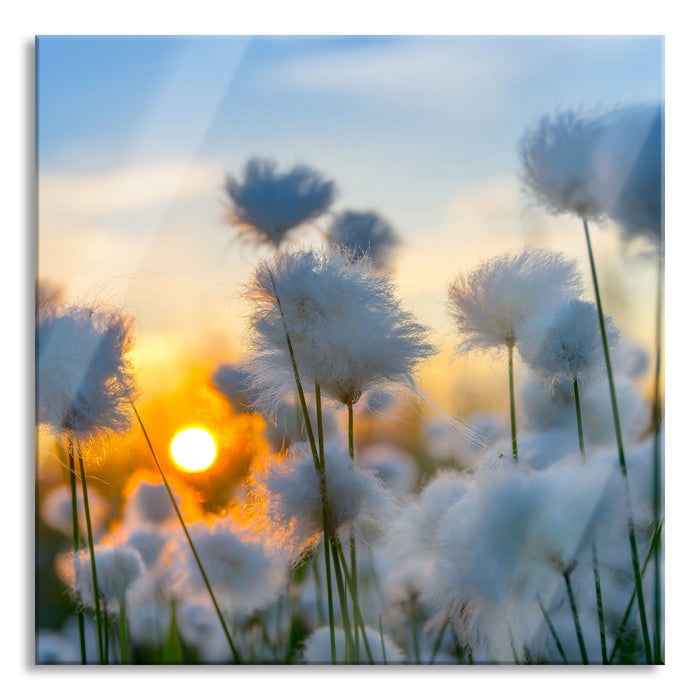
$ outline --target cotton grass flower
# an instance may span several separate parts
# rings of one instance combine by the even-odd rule
[[[255,403],[255,398],[250,389],[252,378],[243,365],[239,364],[226,363],[219,365],[211,375],[211,380],[216,390],[223,394],[228,400],[236,411],[243,412],[250,412]]]
[[[126,497],[124,505],[124,522],[131,527],[142,525],[162,525],[175,520],[176,516],[166,489],[162,483],[154,483],[142,479],[139,473],[135,473],[135,479],[130,479],[125,488]],[[179,495],[174,496],[179,506],[183,500]]]
[[[249,506],[253,522],[271,538],[271,544],[285,553],[291,561],[295,561],[308,549],[316,546],[323,538],[323,517],[319,475],[307,445],[299,444],[292,447],[285,458],[268,460],[263,466],[252,472],[249,481]],[[346,450],[336,443],[328,443],[325,447],[325,470],[330,526],[339,537],[346,537],[351,525],[361,537],[370,538],[392,516],[394,508],[394,500],[373,472],[353,463]]]
[[[72,501],[69,486],[60,485],[55,487],[43,497],[41,504],[41,517],[50,527],[68,536],[73,536]],[[91,521],[94,530],[99,531],[107,518],[109,511],[108,504],[98,491],[88,486]],[[81,495],[77,495],[78,517],[81,530],[85,536],[86,530],[86,524],[84,516],[84,508]]]
[[[595,150],[595,172],[608,216],[618,224],[624,239],[628,241],[642,237],[658,246],[663,244],[664,222],[664,110],[661,104],[633,105],[613,110],[602,117],[603,129]]]
[[[372,658],[372,664],[383,664],[386,656],[386,664],[402,664],[405,660],[405,654],[386,634],[382,635],[376,630],[366,626],[365,631]],[[305,640],[302,662],[308,664],[332,664],[331,651],[330,630],[327,626],[317,630]],[[335,641],[338,658],[344,658],[345,652],[345,635],[343,629],[335,627]],[[370,663],[365,646],[361,639],[360,644],[360,663],[365,664]]]
[[[514,254],[498,256],[487,261],[467,275],[461,274],[448,287],[449,309],[461,336],[460,351],[467,353],[471,351],[507,348],[508,356],[512,453],[516,462],[518,457],[513,371],[513,350],[526,324],[534,319],[556,298],[578,296],[581,291],[581,280],[575,262],[556,252],[542,249],[526,248]]]
[[[334,200],[336,189],[333,182],[325,179],[316,171],[304,165],[298,165],[286,172],[278,173],[276,164],[272,161],[253,157],[246,164],[243,177],[240,181],[229,175],[226,180],[226,188],[230,201],[229,223],[239,230],[240,235],[249,237],[260,244],[268,244],[278,248],[286,238],[290,231],[302,224],[312,221],[328,210]]]
[[[259,393],[258,405],[262,409],[277,406],[289,395],[297,395],[287,338],[291,344],[301,379],[311,387],[317,384],[326,396],[347,406],[354,405],[365,391],[392,382],[413,386],[412,375],[420,361],[434,353],[434,348],[427,340],[428,333],[400,303],[390,280],[376,271],[366,259],[351,263],[341,251],[318,251],[305,249],[282,252],[273,259],[260,263],[247,287],[247,297],[252,308],[250,314],[251,333],[249,359],[246,368],[254,377],[252,388]]]
[[[418,478],[418,466],[415,460],[410,454],[391,445],[374,445],[363,450],[360,462],[367,468],[374,472],[388,489],[400,497],[405,496],[413,491]]]
[[[575,261],[565,258],[562,254],[543,249],[526,248],[516,253],[498,256],[483,263],[468,274],[460,274],[448,287],[449,310],[457,325],[461,341],[460,350],[465,353],[477,350],[498,349],[516,344],[526,323],[534,319],[550,304],[553,299],[578,296],[581,290],[581,280]]]
[[[558,305],[549,313],[543,314],[527,327],[518,346],[520,354],[527,365],[551,388],[558,384],[569,387],[575,379],[582,386],[605,372],[605,364],[597,310],[594,304],[576,299]],[[606,317],[608,345],[613,348],[619,340],[620,332],[611,318]]]
[[[549,602],[562,595],[564,573],[574,571],[578,561],[596,539],[614,530],[624,533],[624,519],[621,515],[623,496],[620,475],[612,464],[590,464],[585,467],[565,463],[540,472],[510,468],[482,474],[471,491],[451,508],[442,520],[437,538],[438,572],[433,594],[442,601],[446,611],[463,620],[467,636],[491,644],[495,660],[502,660],[509,651],[508,635],[512,634],[518,649],[536,645],[538,600]]]
[[[131,426],[130,405],[137,395],[132,366],[126,355],[132,345],[132,321],[119,313],[87,307],[68,307],[37,321],[36,334],[37,376],[37,422],[54,433],[61,434],[69,431],[79,440],[87,440],[111,432],[123,432]]]
[[[124,606],[128,588],[144,574],[144,566],[141,558],[136,550],[124,547],[96,546],[94,550],[100,596],[109,613],[116,614]],[[73,573],[71,584],[74,591],[83,605],[91,610],[95,608],[93,585],[89,551],[80,551],[77,557],[72,557]]]
[[[399,242],[398,236],[389,224],[373,212],[366,212],[346,211],[335,218],[328,232],[328,237],[331,242],[349,251],[351,261],[358,260],[365,256],[369,257],[373,264],[378,268],[383,269],[387,268],[393,251]]]
[[[605,205],[599,183],[594,176],[594,153],[603,131],[603,126],[599,119],[586,115],[579,115],[571,110],[554,116],[544,116],[536,127],[526,133],[520,144],[520,153],[522,168],[521,177],[526,189],[552,214],[570,213],[591,220],[605,217]]]
[[[199,523],[190,527],[190,534],[203,567],[220,603],[230,614],[245,615],[268,604],[276,599],[286,581],[286,567],[282,561],[267,549],[262,541],[251,532],[240,526],[229,517],[223,517],[210,524]],[[177,577],[176,588],[185,599],[200,594],[203,598],[207,593],[188,544],[180,540],[180,545],[173,554]]]

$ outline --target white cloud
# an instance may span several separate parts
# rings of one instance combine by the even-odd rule
[[[140,165],[101,173],[81,175],[49,172],[41,172],[39,176],[39,221],[68,218],[84,221],[102,216],[127,212],[155,205],[164,208],[174,201],[191,199],[211,192],[221,185],[223,175],[220,166],[211,162],[176,160]]]
[[[316,54],[292,61],[277,69],[270,79],[280,87],[373,98],[422,111],[439,111],[448,118],[450,109],[467,106],[470,101],[479,100],[479,105],[470,113],[483,118],[500,104],[518,68],[516,63],[502,52],[498,53],[477,42],[458,41],[443,37],[439,39],[408,39],[373,48],[361,47],[329,53],[320,57]]]

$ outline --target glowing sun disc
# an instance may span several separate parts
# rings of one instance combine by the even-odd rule
[[[212,436],[205,430],[201,428],[189,428],[178,433],[173,439],[171,445],[171,453],[174,460],[183,470],[190,472],[196,472],[205,470],[211,465],[216,457],[216,445]]]

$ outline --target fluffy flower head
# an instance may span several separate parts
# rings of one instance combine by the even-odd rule
[[[245,614],[274,601],[285,583],[287,570],[283,562],[268,551],[263,542],[252,533],[228,517],[224,517],[210,525],[199,523],[191,528],[192,539],[208,578],[225,607],[238,614]],[[205,594],[203,580],[187,542],[179,540],[178,551],[173,554],[175,570],[180,575],[176,587],[186,600],[189,594]]]
[[[462,338],[461,351],[466,352],[516,345],[525,324],[535,318],[556,298],[578,296],[581,288],[581,280],[574,261],[566,258],[561,254],[543,249],[526,248],[514,254],[498,256],[487,261],[467,275],[461,274],[449,285],[448,292],[449,307]]]
[[[364,391],[387,382],[412,383],[412,373],[421,360],[433,354],[434,349],[427,341],[427,331],[400,303],[389,280],[364,259],[353,263],[339,250],[319,252],[309,248],[282,252],[270,261],[262,261],[247,288],[247,296],[252,305],[250,351],[251,359],[246,368],[254,378],[252,387],[259,394],[261,407],[278,405],[285,397],[296,392],[287,341],[288,334],[302,380],[312,385],[318,383],[325,395],[348,406],[356,403]]]
[[[275,162],[254,157],[246,163],[243,179],[239,181],[232,176],[227,176],[226,187],[231,203],[230,222],[244,233],[250,233],[259,243],[269,243],[278,248],[290,230],[323,214],[332,204],[336,191],[334,183],[305,165],[297,165],[288,172],[278,173]]]
[[[97,546],[95,550],[95,563],[97,572],[98,588],[101,596],[107,605],[109,612],[114,613],[118,611],[119,607],[126,599],[127,589],[135,582],[143,576],[145,570],[141,557],[134,549],[123,547]],[[72,557],[73,573],[70,583],[83,605],[91,609],[95,607],[90,555],[88,551],[82,550],[77,555]]]
[[[663,242],[664,224],[664,160],[663,105],[633,105],[613,111],[601,117],[604,125],[596,150],[594,164],[596,176],[608,216],[619,224],[624,238],[630,240],[641,235],[656,244]]]
[[[397,235],[391,226],[377,215],[372,212],[364,212],[346,211],[336,218],[330,228],[328,234],[330,240],[348,250],[353,261],[367,255],[376,267],[384,268],[388,265],[390,256],[393,250],[399,242]]]
[[[323,534],[322,506],[319,477],[307,444],[297,444],[285,459],[270,460],[262,467],[251,474],[249,498],[257,527],[266,530],[274,545],[285,551],[290,559],[296,559],[309,548],[317,545]],[[332,528],[342,535],[350,524],[355,524],[357,534],[367,537],[380,528],[383,522],[393,513],[395,502],[373,471],[355,465],[345,450],[336,443],[328,443],[325,447],[325,468],[329,510]]]
[[[571,213],[590,219],[601,218],[605,213],[599,185],[594,176],[593,165],[593,153],[601,134],[602,126],[599,120],[578,115],[573,112],[565,112],[552,117],[545,115],[534,129],[526,133],[520,144],[520,153],[522,165],[522,179],[527,190],[553,214]]]
[[[657,244],[663,240],[664,218],[664,194],[663,171],[664,163],[663,104],[627,106],[597,115],[581,115],[571,112],[543,117],[535,128],[526,133],[520,144],[522,171],[521,176],[526,189],[553,214],[569,212],[588,219],[610,218],[618,223],[626,240],[642,235]]]
[[[546,313],[527,327],[518,346],[521,355],[526,364],[551,387],[558,384],[569,386],[575,378],[581,383],[589,382],[604,369],[604,356],[597,307],[592,303],[574,299],[560,305],[550,313]],[[619,331],[610,317],[606,317],[606,330],[608,342],[611,347],[616,344],[619,338]]]
[[[399,664],[404,662],[406,654],[386,634],[382,635],[371,627],[366,627],[365,631],[372,658],[373,664],[383,664],[385,656],[387,664]],[[302,662],[309,664],[332,664],[330,637],[330,628],[324,627],[317,630],[307,638],[304,648]],[[343,630],[336,627],[334,636],[336,648],[336,659],[343,659],[345,655],[345,639]],[[368,664],[369,661],[364,643],[360,643],[360,663]]]
[[[119,432],[127,429],[131,422],[130,402],[135,399],[136,391],[131,364],[126,356],[132,345],[132,326],[130,320],[120,314],[83,307],[70,307],[38,319],[36,331],[37,380],[37,422],[57,434],[70,430],[79,438],[90,438],[110,431]]]
[[[65,485],[59,485],[52,489],[43,499],[41,505],[41,517],[51,527],[63,533],[68,536],[72,536],[73,530],[71,493],[69,487]],[[93,531],[100,531],[109,513],[108,504],[100,493],[88,486],[88,495],[91,524]],[[87,532],[85,521],[82,492],[78,492],[76,496],[79,524],[83,535]]]

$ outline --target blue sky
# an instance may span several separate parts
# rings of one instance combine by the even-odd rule
[[[240,342],[240,310],[232,299],[261,252],[227,246],[232,234],[224,226],[223,183],[226,172],[239,173],[250,156],[272,157],[284,167],[303,161],[335,180],[341,193],[334,209],[373,209],[392,222],[405,242],[397,261],[398,288],[421,318],[448,332],[444,302],[446,281],[484,258],[529,243],[553,246],[586,261],[576,223],[535,212],[522,197],[517,179],[519,138],[544,114],[563,109],[604,109],[628,103],[664,100],[663,37],[527,37],[381,37],[39,37],[37,60],[39,192],[39,274],[60,282],[71,300],[99,293],[135,314],[146,336],[220,337],[234,354]],[[596,243],[624,292],[638,298],[648,280],[647,270],[620,262],[614,236],[602,232]],[[630,330],[647,320],[630,317]]]

